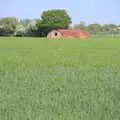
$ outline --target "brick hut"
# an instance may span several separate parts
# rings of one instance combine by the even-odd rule
[[[88,38],[89,37],[89,33],[85,31],[81,30],[70,30],[64,29],[60,29],[58,30],[54,30],[50,32],[47,36],[49,38]]]

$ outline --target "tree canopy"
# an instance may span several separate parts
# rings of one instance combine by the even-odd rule
[[[65,10],[47,10],[49,11],[44,11],[41,16],[40,24],[56,25],[59,25],[65,28],[69,28],[68,27],[71,23],[71,21],[72,23],[71,18]]]
[[[0,31],[3,31],[1,32],[0,33],[2,34],[4,34],[7,35],[5,34],[9,35],[14,33],[16,29],[16,27],[18,24],[18,19],[14,17],[6,17],[1,19],[0,20]]]

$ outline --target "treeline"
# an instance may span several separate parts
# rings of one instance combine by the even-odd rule
[[[91,24],[86,25],[85,22],[80,22],[80,24],[76,24],[71,26],[70,28],[75,29],[80,29],[88,31],[92,34],[98,34],[102,33],[106,34],[107,33],[111,34],[112,32],[112,34],[115,33],[120,33],[120,25],[112,24],[104,24],[102,25],[97,23]]]
[[[63,10],[48,10],[43,12],[40,19],[30,19],[20,20],[17,18],[13,17],[9,17],[1,18],[0,21],[0,36],[30,36],[46,37],[48,33],[52,30],[59,29],[78,29],[85,30],[91,33],[91,34],[106,33],[115,33],[120,31],[120,27],[119,25],[111,24],[99,25],[101,24],[92,24],[86,25],[85,22],[80,22],[80,24],[77,24],[71,25],[72,21],[71,17],[68,15],[67,11]]]

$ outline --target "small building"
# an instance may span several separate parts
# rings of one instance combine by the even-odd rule
[[[91,35],[87,32],[82,30],[70,30],[64,29],[60,29],[58,30],[54,30],[49,33],[48,33],[47,37],[50,38],[87,38]]]

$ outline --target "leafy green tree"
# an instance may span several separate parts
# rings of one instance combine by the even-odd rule
[[[18,20],[17,18],[11,17],[7,17],[0,19],[0,26],[3,26],[1,27],[3,32],[1,33],[4,35],[13,35],[16,29],[16,25],[17,26],[19,21]]]
[[[110,32],[110,28],[111,29],[109,25],[107,24],[105,24],[101,26],[101,32],[106,33]]]
[[[0,24],[0,35],[1,37],[4,33],[4,25],[2,24]]]
[[[94,23],[96,24],[90,24],[87,26],[87,30],[90,32],[95,34],[100,32],[101,30],[101,25],[99,24]]]
[[[28,30],[33,29],[37,29],[36,23],[37,24],[36,20],[31,20],[27,26],[26,29]]]
[[[26,35],[29,36],[37,36],[38,31],[37,24],[37,20],[31,20],[31,22],[27,25],[26,30]]]
[[[24,36],[25,32],[25,29],[23,25],[19,24],[20,25],[17,25],[14,35],[17,36]]]
[[[81,30],[85,30],[86,29],[86,25],[84,21],[81,21],[79,25],[79,26]]]
[[[113,24],[109,24],[108,27],[109,25],[110,30],[113,34],[114,31],[115,33],[117,29],[117,25]]]
[[[41,19],[39,20],[37,20],[37,25],[36,23],[37,29],[37,36],[39,36],[43,37],[47,36],[47,35],[51,30],[62,29],[67,29],[71,23],[71,18],[65,10],[61,10],[57,9],[58,10],[52,10],[44,11],[41,16]]]
[[[71,18],[65,10],[47,10],[49,11],[44,11],[41,16],[40,24],[42,24],[55,25],[53,24],[61,26],[65,28],[69,28],[68,27],[71,23],[71,21],[72,23]]]
[[[23,19],[25,20],[20,20],[20,24],[25,27],[29,26],[28,25],[31,21],[31,19]]]
[[[80,24],[75,24],[73,25],[73,29],[74,29],[86,30],[86,25],[84,21],[81,21]]]

